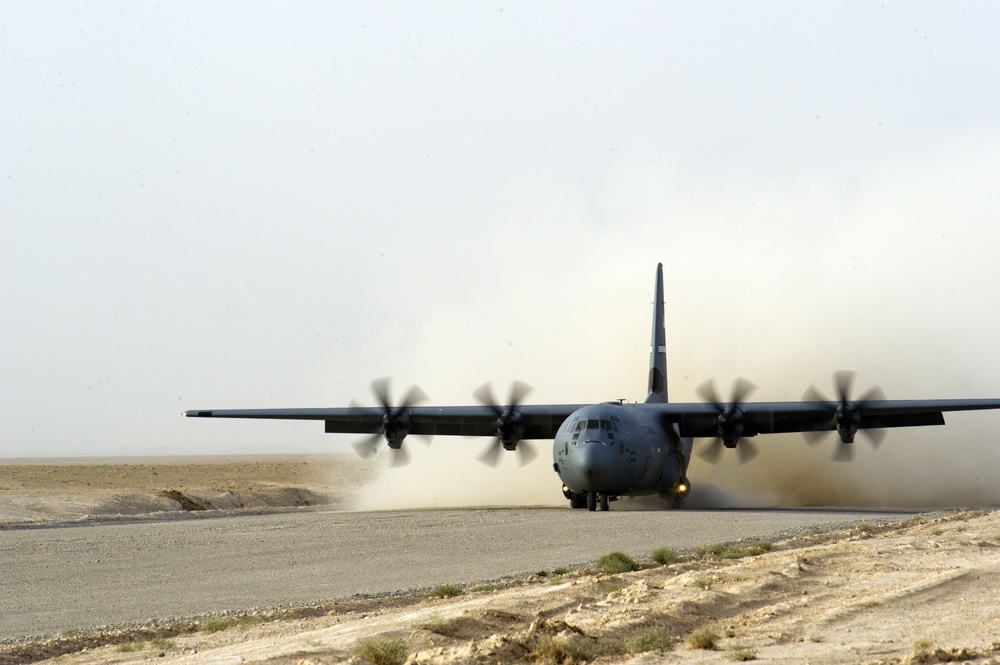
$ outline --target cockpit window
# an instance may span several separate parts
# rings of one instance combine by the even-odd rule
[[[629,433],[629,431],[623,420],[617,415],[613,415],[612,418],[613,424],[616,432]]]
[[[586,430],[603,430],[606,432],[618,431],[614,425],[611,420],[603,419],[590,419],[586,421]],[[583,429],[584,422],[582,420],[579,427]]]

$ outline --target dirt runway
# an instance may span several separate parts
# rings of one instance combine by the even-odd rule
[[[535,509],[471,509],[354,513],[315,508],[274,514],[202,517],[161,521],[138,520],[2,530],[0,538],[0,639],[218,612],[321,602],[351,596],[488,580],[541,569],[590,563],[600,555],[616,549],[644,559],[655,547],[688,548],[711,543],[792,533],[819,526],[877,520],[886,515],[873,512],[825,511],[709,511],[594,513],[539,507]]]

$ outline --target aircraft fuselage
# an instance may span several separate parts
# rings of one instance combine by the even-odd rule
[[[580,408],[565,420],[555,436],[553,446],[553,465],[563,483],[563,490],[575,507],[583,507],[589,493],[595,496],[590,501],[591,508],[598,499],[603,509],[610,500],[623,496],[658,494],[679,500],[687,494],[686,471],[693,441],[681,438],[672,426],[666,426],[649,410],[640,405],[628,405],[617,403],[603,403]]]

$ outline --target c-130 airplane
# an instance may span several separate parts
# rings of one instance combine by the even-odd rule
[[[399,405],[392,405],[387,378],[372,383],[379,407],[217,410],[188,410],[182,415],[190,417],[323,420],[326,433],[350,433],[370,435],[353,445],[362,456],[371,456],[383,437],[393,454],[393,466],[406,462],[402,445],[407,435],[451,435],[495,438],[480,460],[496,466],[502,450],[519,452],[523,465],[535,457],[528,440],[553,439],[553,467],[562,482],[562,492],[573,508],[608,511],[610,502],[625,496],[658,495],[677,508],[692,489],[687,474],[695,437],[713,439],[699,456],[714,463],[723,448],[736,450],[742,463],[757,455],[751,438],[763,434],[800,432],[810,444],[835,431],[841,442],[833,459],[851,460],[855,435],[862,431],[876,447],[884,437],[884,428],[944,425],[943,412],[1000,409],[1000,399],[920,400],[887,400],[877,387],[855,400],[849,396],[853,373],[836,373],[837,399],[828,399],[811,386],[800,402],[745,402],[754,385],[743,379],[736,380],[729,401],[720,400],[710,380],[698,387],[703,403],[673,403],[668,401],[662,266],[657,265],[647,397],[644,402],[631,404],[620,401],[581,405],[522,405],[529,386],[515,381],[506,404],[498,403],[489,384],[482,385],[474,394],[481,406],[416,406],[427,398],[419,388],[412,387]]]

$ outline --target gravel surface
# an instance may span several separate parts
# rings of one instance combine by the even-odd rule
[[[682,550],[712,543],[795,534],[807,529],[820,530],[902,516],[899,512],[820,510],[663,511],[594,513],[551,508],[430,510],[357,513],[312,508],[276,514],[245,514],[156,521],[146,519],[0,530],[0,640],[110,625],[124,625],[231,610],[301,605],[361,595],[497,579],[529,571],[591,562],[610,550],[622,550],[642,559],[658,546]]]

